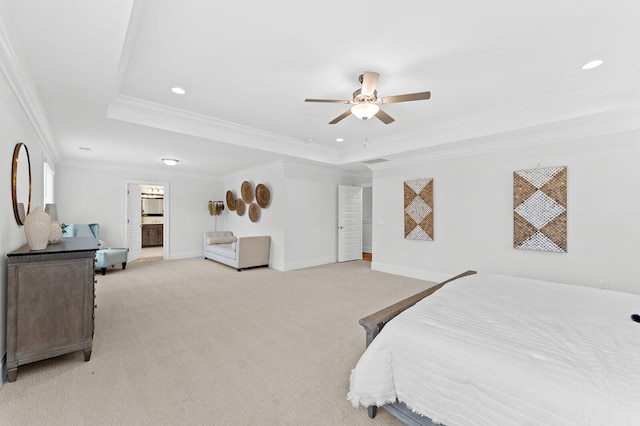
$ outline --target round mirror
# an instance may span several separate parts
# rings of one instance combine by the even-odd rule
[[[31,173],[29,153],[27,147],[22,143],[17,143],[14,149],[11,177],[13,210],[16,220],[19,225],[23,225],[26,215],[30,212],[31,189]]]

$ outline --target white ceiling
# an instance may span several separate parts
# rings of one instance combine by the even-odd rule
[[[130,0],[2,0],[3,49],[22,53],[8,64],[19,71],[24,66],[22,84],[31,84],[37,105],[42,105],[41,130],[57,164],[87,164],[167,172],[160,159],[168,156],[181,160],[173,171],[182,173],[222,175],[294,157],[356,171],[367,170],[362,161],[378,158],[397,159],[424,154],[439,155],[559,139],[640,127],[640,3],[630,0],[541,0],[529,3],[506,0],[465,1],[371,0],[365,2],[326,0],[321,2],[248,0],[226,3],[208,0],[170,1]],[[377,88],[379,97],[431,90],[431,99],[382,106],[396,121],[388,126],[375,118],[364,122],[352,116],[332,126],[327,123],[347,109],[348,105],[303,102],[305,98],[349,99],[360,84],[356,78],[364,71],[380,72]],[[604,59],[602,67],[586,71],[580,66],[593,59]],[[170,92],[173,85],[188,90],[183,97]]]

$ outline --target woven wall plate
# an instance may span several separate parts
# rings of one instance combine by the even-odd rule
[[[266,208],[269,203],[270,199],[270,192],[268,188],[263,184],[258,184],[256,187],[256,200],[258,204],[261,208]]]
[[[236,204],[235,197],[234,193],[230,190],[229,189],[226,193],[226,200],[227,206],[230,211],[234,211],[236,208]]]
[[[251,203],[253,200],[253,191],[252,184],[248,181],[244,181],[241,186],[241,190],[242,198],[246,203]]]
[[[237,198],[235,203],[236,207],[236,212],[238,215],[239,216],[243,216],[245,212],[245,208],[246,208],[244,201],[240,198]]]
[[[251,203],[249,206],[249,217],[252,223],[253,222],[257,222],[259,218],[260,212],[260,207],[255,203]]]

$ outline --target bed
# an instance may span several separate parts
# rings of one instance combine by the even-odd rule
[[[367,348],[351,373],[348,398],[354,406],[368,407],[370,417],[375,417],[377,407],[382,406],[408,425],[631,425],[640,422],[640,324],[631,320],[630,315],[640,311],[640,295],[502,275],[487,275],[468,271],[445,282],[360,320],[367,333]]]

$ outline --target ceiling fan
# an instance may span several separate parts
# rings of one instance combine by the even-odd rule
[[[392,96],[388,96],[381,99],[377,97],[376,85],[379,77],[379,73],[366,71],[359,77],[359,81],[363,84],[361,88],[354,91],[352,100],[307,99],[304,102],[317,102],[334,103],[353,104],[351,108],[328,123],[335,124],[353,113],[358,119],[366,120],[375,115],[379,119],[386,124],[396,121],[381,109],[378,105],[418,100],[428,100],[430,97],[430,91],[410,94]]]

